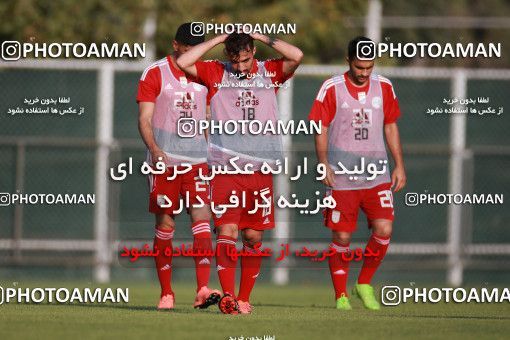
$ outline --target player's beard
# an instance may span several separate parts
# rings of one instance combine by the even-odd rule
[[[358,83],[358,85],[363,85],[367,82],[368,78],[369,77],[357,77]]]

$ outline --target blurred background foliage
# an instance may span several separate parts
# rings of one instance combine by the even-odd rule
[[[352,37],[364,33],[364,28],[352,22],[362,22],[368,6],[368,0],[338,0],[247,0],[243,1],[229,0],[216,1],[204,0],[185,1],[143,0],[125,0],[121,1],[107,0],[3,0],[0,4],[0,37],[2,41],[9,40],[40,42],[83,42],[88,43],[147,42],[144,28],[147,18],[153,16],[157,25],[153,39],[156,46],[156,57],[160,58],[171,51],[171,43],[176,29],[182,22],[193,21],[224,23],[232,22],[253,23],[296,23],[297,34],[282,38],[300,47],[305,53],[305,63],[342,63],[346,52],[346,44]],[[432,1],[382,0],[383,16],[443,16],[466,17],[510,17],[510,2],[506,0],[472,0]],[[473,28],[432,29],[428,28],[387,28],[382,31],[383,40],[393,42],[464,42],[504,42],[510,36],[508,28],[489,29]],[[468,59],[456,60],[442,59],[382,60],[383,64],[417,65],[478,67],[482,66],[507,67],[509,63],[510,46],[503,44],[502,59]],[[274,56],[273,52],[265,46],[259,46],[259,58]],[[205,58],[222,58],[222,49],[217,47]]]

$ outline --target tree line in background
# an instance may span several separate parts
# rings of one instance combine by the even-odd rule
[[[317,63],[326,64],[343,63],[346,53],[346,45],[351,38],[364,33],[363,27],[349,25],[348,18],[363,17],[367,10],[368,0],[247,0],[243,1],[231,0],[212,1],[208,0],[177,1],[151,0],[125,0],[121,1],[107,0],[5,0],[0,3],[0,37],[2,41],[11,40],[30,42],[82,42],[86,43],[145,42],[144,27],[147,17],[153,16],[157,25],[154,37],[157,59],[171,51],[171,43],[176,29],[182,22],[193,21],[227,23],[296,23],[297,34],[281,37],[302,49],[305,54],[305,63]],[[475,66],[508,67],[510,48],[504,39],[510,36],[509,29],[431,29],[413,28],[397,29],[382,29],[383,40],[395,42],[463,42],[503,43],[502,59],[475,59],[453,60],[446,59],[408,60],[384,59],[383,64],[415,64],[441,66]],[[427,1],[387,0],[383,3],[383,15],[426,16],[469,16],[478,17],[489,16],[510,17],[510,4],[504,0],[480,0]],[[258,45],[258,55],[262,58],[275,56],[269,47]],[[222,48],[216,48],[206,58],[222,58]]]

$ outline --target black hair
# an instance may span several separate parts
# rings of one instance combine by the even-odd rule
[[[245,33],[231,33],[225,41],[225,50],[228,55],[233,56],[238,56],[242,50],[247,50],[245,51],[253,50],[254,46],[254,42],[252,37]]]
[[[197,25],[197,23],[188,23],[183,24],[179,26],[176,32],[174,40],[181,44],[193,46],[197,45],[205,41],[205,37],[203,33],[203,28]]]
[[[356,51],[358,43],[362,41],[366,41],[373,42],[372,40],[364,36],[357,36],[357,37],[351,40],[348,44],[348,59],[349,61],[353,61],[357,56],[357,51]]]

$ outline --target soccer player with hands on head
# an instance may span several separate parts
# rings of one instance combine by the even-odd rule
[[[251,175],[233,174],[216,174],[211,181],[211,200],[214,205],[228,204],[231,195],[240,195],[244,192],[247,197],[247,206],[229,208],[224,212],[212,213],[217,234],[216,259],[217,269],[224,296],[219,303],[220,311],[229,314],[251,314],[252,307],[249,301],[251,292],[260,271],[262,258],[258,256],[242,256],[241,261],[241,279],[239,293],[235,295],[235,279],[237,260],[228,256],[229,252],[234,251],[239,232],[242,237],[245,252],[254,253],[260,248],[264,231],[275,227],[274,216],[273,181],[272,175],[261,174],[260,168],[264,162],[274,164],[283,154],[281,136],[276,134],[257,135],[236,133],[232,135],[210,133],[209,142],[209,151],[208,160],[210,165],[228,166],[230,158],[239,157],[237,164],[242,167],[249,163],[255,172]],[[284,41],[259,34],[234,33],[229,35],[220,35],[193,47],[177,59],[177,65],[189,75],[194,77],[209,90],[211,117],[212,121],[243,120],[257,120],[263,123],[270,121],[275,123],[278,119],[276,94],[280,85],[292,76],[304,56],[300,49]],[[256,50],[254,39],[271,47],[283,57],[262,61],[255,59]],[[206,52],[223,43],[227,61],[199,61]],[[256,199],[264,196],[266,206],[252,213]],[[256,74],[265,76],[251,76]]]

